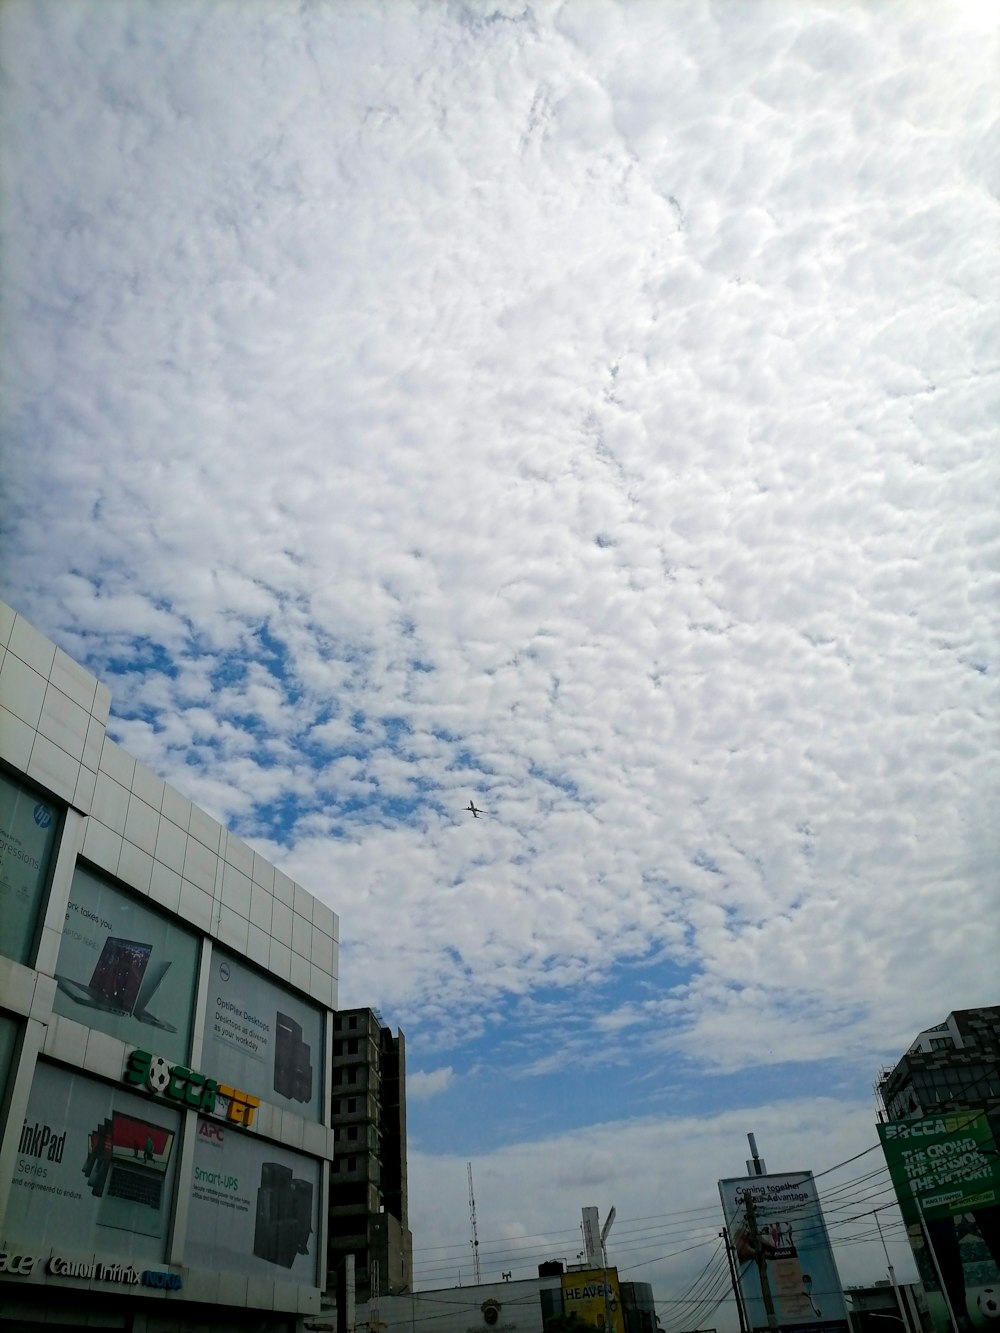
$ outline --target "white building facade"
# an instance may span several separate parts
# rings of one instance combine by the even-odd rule
[[[339,925],[336,914],[106,737],[111,692],[15,612],[0,602],[0,1325],[19,1330],[42,1324],[162,1333],[192,1329],[289,1331],[322,1323],[330,1166],[331,1054],[337,991]]]

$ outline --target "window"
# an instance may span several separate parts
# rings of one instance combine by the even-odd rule
[[[332,1115],[339,1115],[340,1113],[341,1103],[339,1099],[334,1099],[332,1103]]]
[[[349,1098],[347,1102],[347,1110],[349,1114],[355,1113],[357,1109],[357,1098]]]
[[[357,1029],[357,1015],[353,1015],[349,1017],[349,1028],[353,1031]]]
[[[193,1015],[195,984],[201,951],[199,937],[109,879],[78,863],[74,871],[56,967],[58,985],[53,1002],[54,1012],[132,1045],[154,1050],[169,1061],[184,1062]],[[229,1034],[239,1026],[215,1006],[216,990],[212,990],[212,1013],[227,1021]],[[213,1075],[224,1080],[229,1072],[212,1059]],[[235,1080],[236,1086],[253,1087]]]
[[[944,1037],[931,1038],[930,1045],[931,1050],[940,1050],[951,1049],[952,1045],[950,1038]]]
[[[333,1046],[333,1055],[336,1057],[343,1056],[344,1046],[343,1041],[334,1041]]]
[[[18,1022],[12,1017],[0,1013],[0,1087],[6,1087],[9,1070],[13,1064],[20,1030]]]
[[[358,1138],[358,1126],[349,1126],[347,1136],[349,1141],[356,1141]]]
[[[351,1038],[347,1044],[347,1052],[351,1055],[356,1055],[358,1052],[358,1038]]]
[[[347,1171],[354,1172],[357,1168],[357,1160],[356,1156],[349,1156],[347,1160]]]
[[[39,793],[5,774],[0,773],[0,953],[22,963],[27,963],[34,953],[38,924],[61,824],[60,810]]]
[[[333,1086],[338,1087],[342,1085],[343,1079],[343,1071],[340,1069],[334,1069],[332,1072],[332,1080]]]

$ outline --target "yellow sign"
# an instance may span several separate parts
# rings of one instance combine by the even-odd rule
[[[563,1306],[565,1314],[575,1313],[588,1324],[603,1333],[608,1321],[614,1333],[624,1333],[624,1324],[619,1291],[617,1269],[611,1268],[568,1272],[563,1274],[561,1279]]]

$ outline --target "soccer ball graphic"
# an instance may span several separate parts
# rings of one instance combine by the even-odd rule
[[[1000,1321],[1000,1290],[993,1288],[983,1288],[977,1296],[977,1306],[985,1321]]]
[[[161,1057],[155,1057],[150,1064],[147,1079],[148,1086],[155,1092],[163,1092],[170,1080],[170,1068],[165,1060]]]

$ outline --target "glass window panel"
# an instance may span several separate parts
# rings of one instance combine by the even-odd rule
[[[57,841],[61,809],[46,798],[4,773],[0,773],[0,953],[23,963],[31,962],[39,919]]]
[[[53,1008],[58,1013],[175,1061],[184,1061],[189,1047],[200,946],[198,937],[101,876],[78,864],[74,874],[56,972],[57,990]]]
[[[209,1268],[308,1286],[317,1286],[317,1234],[320,1193],[320,1169],[318,1161],[212,1121],[199,1121],[184,1262],[195,1268]]]
[[[0,1106],[4,1104],[9,1074],[13,1066],[21,1024],[12,1016],[0,1013]]]
[[[302,996],[219,949],[214,949],[211,984],[206,995],[205,1033],[202,1069],[212,1077],[245,1090],[267,1102],[291,1109],[303,1117],[321,1119],[323,1011]]]
[[[6,1237],[34,1244],[121,1261],[165,1259],[179,1144],[180,1112],[55,1065],[42,1061],[37,1064],[19,1142],[5,1224]]]

